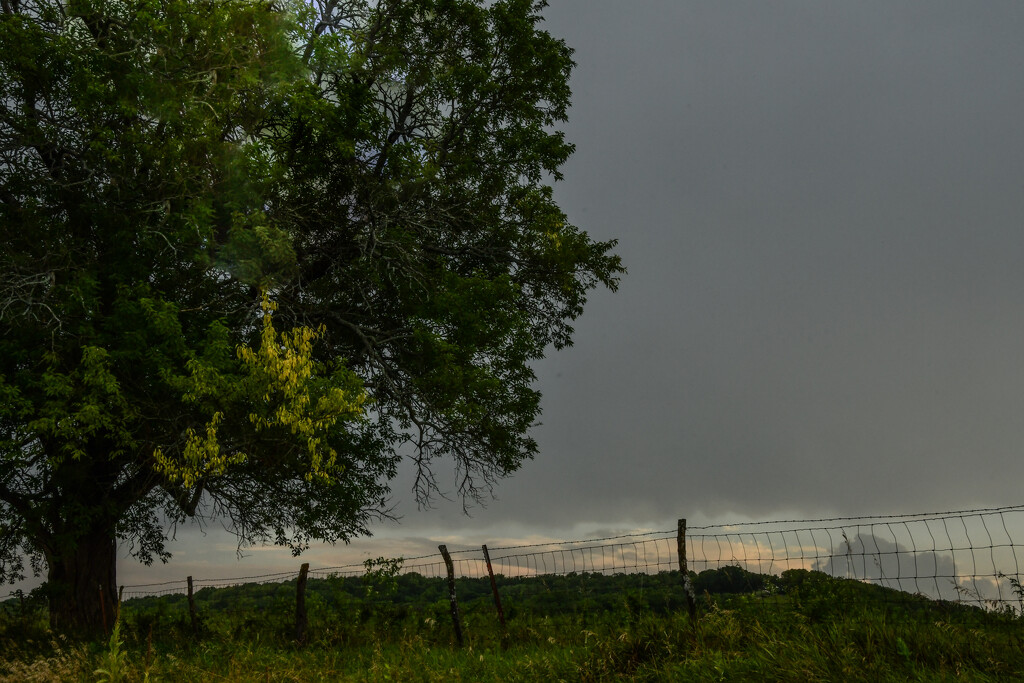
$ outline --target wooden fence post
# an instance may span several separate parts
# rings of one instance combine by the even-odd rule
[[[200,629],[198,615],[196,609],[194,598],[193,583],[193,576],[187,576],[187,595],[190,619],[193,635],[198,637]]]
[[[482,547],[484,557],[492,589],[493,596],[502,632],[501,640],[503,649],[507,648],[508,642],[508,634],[504,615],[497,586],[487,547],[484,543]]]
[[[304,643],[308,622],[308,618],[305,603],[305,593],[309,563],[302,563],[300,570],[297,584],[296,603],[296,617],[295,636],[296,640],[300,645]]]
[[[463,636],[457,601],[453,563],[446,546],[442,544],[439,548],[446,566],[448,578],[450,609],[458,647],[463,647]]]
[[[683,580],[683,585],[686,598],[688,612],[692,623],[696,624],[696,610],[694,590],[690,579],[687,567],[686,550],[686,519],[678,519],[677,534],[677,547],[680,572]]]

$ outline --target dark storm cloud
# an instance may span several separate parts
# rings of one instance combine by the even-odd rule
[[[576,48],[573,110],[566,132],[578,148],[555,192],[573,221],[601,239],[617,237],[629,272],[618,295],[597,292],[577,326],[576,346],[538,365],[545,401],[539,457],[498,489],[499,500],[467,522],[445,509],[428,517],[409,513],[406,524],[618,524],[668,522],[680,516],[870,513],[1016,502],[1024,466],[1019,450],[1024,440],[1024,126],[1024,6],[1014,3],[607,2],[555,0],[546,12],[546,28]]]

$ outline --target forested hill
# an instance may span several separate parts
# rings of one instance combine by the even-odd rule
[[[622,574],[576,573],[518,578],[496,577],[505,614],[510,620],[522,615],[538,617],[624,610],[634,613],[664,614],[687,609],[683,585],[678,570],[653,574]],[[943,603],[876,585],[832,577],[822,572],[799,569],[789,570],[778,576],[749,572],[735,565],[690,574],[698,607],[708,607],[716,598],[760,603],[781,608],[789,604],[806,608],[812,602],[821,613],[857,604],[885,603],[918,609],[933,607],[971,611],[978,608]],[[359,577],[334,577],[308,580],[305,598],[311,610],[357,610],[367,617],[383,610],[398,618],[419,611],[446,613],[449,605],[447,580],[411,573],[390,577],[372,573]],[[203,588],[194,595],[200,613],[290,611],[295,601],[295,580],[269,584],[254,583],[218,588]],[[466,614],[493,612],[495,608],[489,578],[457,578],[456,589],[460,610]],[[187,611],[186,595],[136,597],[125,603],[137,615]]]

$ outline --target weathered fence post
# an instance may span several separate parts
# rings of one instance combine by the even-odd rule
[[[304,643],[308,621],[307,613],[305,603],[305,593],[309,563],[302,563],[300,570],[297,584],[296,603],[296,617],[295,636],[296,640],[300,645]]]
[[[460,619],[456,594],[455,580],[453,563],[446,546],[442,544],[439,548],[446,566],[448,578],[450,609],[458,647],[463,647],[463,636]]]
[[[677,533],[677,547],[680,571],[683,581],[683,585],[686,598],[688,612],[691,620],[695,625],[696,613],[695,597],[692,584],[688,573],[686,555],[686,518],[678,520]]]
[[[502,632],[501,641],[503,649],[508,647],[508,634],[499,594],[487,547],[484,543],[482,548],[492,590],[494,600]]]
[[[187,595],[190,619],[193,635],[198,637],[199,633],[199,621],[194,599],[193,582],[193,576],[187,576]]]

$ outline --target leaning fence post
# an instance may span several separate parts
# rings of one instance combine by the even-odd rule
[[[677,534],[677,547],[680,573],[681,573],[688,611],[691,621],[695,623],[696,613],[695,597],[693,588],[687,568],[686,549],[686,518],[678,519]]]
[[[300,644],[304,643],[308,621],[305,603],[305,593],[309,563],[302,563],[300,570],[297,584],[296,603],[296,618],[295,635],[296,641]]]
[[[458,647],[463,647],[463,636],[460,619],[456,594],[455,580],[453,563],[446,546],[442,544],[439,548],[446,566],[448,578],[450,609]]]
[[[187,576],[187,594],[190,619],[193,635],[198,637],[199,633],[199,621],[194,599],[193,582],[193,576]]]
[[[508,643],[508,634],[499,594],[487,547],[484,543],[482,547],[484,557],[489,577],[495,604],[502,632],[502,636],[501,640],[503,648],[506,648]]]

